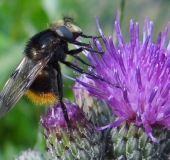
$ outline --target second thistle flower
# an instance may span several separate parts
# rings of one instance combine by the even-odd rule
[[[45,129],[45,134],[48,150],[54,159],[72,160],[76,159],[79,160],[79,159],[83,160],[98,159],[102,156],[103,150],[102,144],[101,141],[101,136],[100,132],[95,130],[93,125],[91,121],[86,117],[84,113],[79,106],[67,100],[65,100],[65,106],[66,106],[71,125],[69,129],[67,127],[63,113],[59,103],[55,104],[53,108],[47,110],[47,112],[46,116],[41,118],[41,121],[42,125]]]

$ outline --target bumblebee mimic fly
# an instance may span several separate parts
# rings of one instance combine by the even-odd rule
[[[20,98],[25,94],[31,99],[37,103],[41,104],[52,103],[56,101],[60,101],[64,116],[67,122],[69,121],[66,108],[62,100],[63,98],[63,94],[62,75],[59,63],[61,63],[72,69],[77,71],[80,73],[84,73],[88,75],[104,81],[102,77],[96,75],[89,72],[85,72],[82,68],[66,60],[66,56],[69,55],[73,57],[82,63],[88,65],[85,61],[81,59],[78,55],[80,53],[84,50],[95,52],[100,54],[101,52],[93,50],[88,44],[80,42],[76,40],[78,37],[89,38],[94,38],[96,37],[84,35],[80,28],[78,26],[74,25],[72,19],[66,16],[63,20],[50,24],[48,29],[42,31],[36,34],[28,40],[25,47],[23,59],[12,73],[10,77],[7,81],[2,90],[0,94],[0,118],[7,114],[15,105]],[[79,48],[70,50],[68,48],[69,43],[79,46]]]

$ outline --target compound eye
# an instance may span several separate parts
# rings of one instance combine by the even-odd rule
[[[61,38],[67,41],[69,41],[73,40],[74,36],[73,38],[73,34],[67,27],[63,26],[59,26],[54,29],[54,30],[60,37]]]

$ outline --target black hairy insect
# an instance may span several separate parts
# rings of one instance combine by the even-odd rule
[[[89,72],[85,72],[82,68],[66,60],[66,56],[68,55],[72,56],[83,64],[89,65],[77,55],[84,50],[91,51],[98,53],[104,53],[102,52],[96,51],[90,48],[89,44],[83,43],[76,40],[78,37],[89,38],[94,38],[96,37],[84,35],[81,29],[72,23],[72,19],[65,17],[64,19],[49,25],[49,28],[38,33],[29,39],[26,45],[23,58],[11,75],[4,86],[0,94],[0,118],[7,114],[15,105],[19,99],[23,96],[24,92],[32,100],[39,104],[53,103],[57,100],[60,101],[62,110],[64,115],[67,122],[69,122],[67,111],[63,102],[63,93],[62,76],[60,67],[59,62],[74,70],[80,73],[84,73],[88,75],[104,81],[103,77],[96,75]],[[80,47],[76,49],[69,50],[68,45],[69,43]]]

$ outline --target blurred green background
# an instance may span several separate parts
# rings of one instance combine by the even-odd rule
[[[104,33],[108,36],[113,34],[113,27],[116,11],[121,9],[120,5],[122,1],[110,0],[92,0],[90,1],[84,0],[31,0],[27,1],[19,0],[1,0],[0,3],[0,89],[2,88],[5,82],[22,57],[24,47],[27,40],[32,36],[38,32],[45,29],[49,23],[62,18],[62,15],[69,15],[75,18],[76,24],[82,29],[85,34],[92,35],[99,35],[96,26],[94,18],[97,15]],[[12,111],[0,120],[0,160],[7,160],[14,159],[15,156],[21,153],[21,151],[30,148],[36,148],[39,150],[43,150],[45,146],[41,140],[41,133],[38,134],[40,115],[44,112],[45,108],[40,106],[36,106],[25,97],[22,97]],[[122,29],[126,41],[128,41],[129,33],[129,20],[132,18],[140,23],[141,34],[142,33],[144,17],[147,17],[154,22],[154,40],[155,40],[159,31],[163,31],[170,18],[170,12],[169,8],[170,4],[170,0],[137,0],[127,0],[123,10]],[[72,92],[69,86],[75,84],[69,80],[64,79],[64,96],[74,101]],[[62,66],[62,72],[71,76],[75,76],[71,70]],[[73,49],[73,46],[69,47]]]

